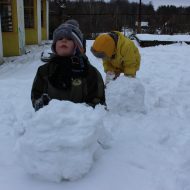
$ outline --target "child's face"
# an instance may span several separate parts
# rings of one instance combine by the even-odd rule
[[[62,39],[57,41],[56,44],[55,48],[56,52],[59,56],[68,56],[73,55],[75,49],[75,45],[73,41],[74,40],[64,38]]]

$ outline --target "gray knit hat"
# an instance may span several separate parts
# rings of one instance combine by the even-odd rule
[[[65,38],[72,39],[81,53],[85,52],[84,51],[83,42],[83,35],[79,28],[79,25],[77,21],[73,19],[71,19],[60,25],[59,27],[54,30],[53,35],[53,41],[52,46],[51,48],[54,53],[56,53],[55,49],[55,45],[58,40]]]
[[[70,27],[75,27],[79,28],[79,24],[77,20],[73,19],[72,19],[65,21],[64,25],[65,24],[68,24],[72,26]]]

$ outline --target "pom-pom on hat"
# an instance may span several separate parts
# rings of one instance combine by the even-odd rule
[[[72,19],[65,21],[64,25],[65,24],[68,24],[72,26],[72,27],[76,27],[79,28],[79,24],[77,20],[73,19]]]
[[[54,30],[53,35],[53,41],[52,46],[51,48],[54,53],[56,53],[55,49],[55,45],[57,41],[64,38],[71,39],[72,39],[81,53],[85,52],[84,51],[83,42],[83,37],[82,33],[79,28],[78,26],[79,26],[78,22],[76,20],[72,19],[73,20],[69,20],[62,24],[57,28]]]
[[[91,50],[94,55],[95,56],[99,58],[104,58],[102,57],[106,56],[110,58],[113,56],[116,48],[116,45],[114,40],[110,35],[106,33],[107,34],[100,34],[95,40],[91,48]]]

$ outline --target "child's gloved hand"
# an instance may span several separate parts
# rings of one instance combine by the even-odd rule
[[[47,95],[49,94],[44,94],[46,93],[42,94],[42,96],[38,99],[35,101],[34,106],[35,111],[37,111],[41,108],[49,104],[50,100],[51,100],[49,96]]]
[[[108,84],[111,80],[115,80],[118,76],[119,78],[120,73],[116,73],[109,71],[107,73],[106,71],[105,85]]]

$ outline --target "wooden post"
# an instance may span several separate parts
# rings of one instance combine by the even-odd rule
[[[41,6],[42,10],[42,40],[48,40],[49,38],[49,1],[47,0],[42,0],[42,8]]]
[[[49,38],[49,0],[46,0],[46,25],[47,37],[47,41]]]
[[[37,13],[36,18],[37,26],[38,38],[36,39],[38,39],[37,43],[40,44],[42,39],[42,34],[41,19],[41,0],[37,0],[36,4],[37,2]]]
[[[25,52],[25,34],[24,19],[24,7],[23,0],[17,0],[17,7],[18,23],[18,36],[19,50],[20,54],[24,54]]]
[[[140,33],[141,33],[141,7],[142,3],[141,5],[141,0],[139,0],[139,8],[138,17],[138,21],[137,32]]]

